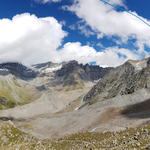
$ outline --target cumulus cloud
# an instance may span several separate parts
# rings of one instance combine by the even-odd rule
[[[68,25],[69,29],[74,30],[79,30],[79,33],[87,37],[89,37],[96,34],[95,33],[95,32],[92,31],[88,25],[86,25],[83,21],[80,21],[76,22],[76,23],[69,26]]]
[[[80,63],[86,64],[87,63],[92,62],[96,62],[96,64],[105,67],[115,67],[122,64],[129,59],[135,60],[137,59],[141,59],[141,54],[135,51],[131,51],[127,49],[120,49],[117,47],[113,47],[107,48],[102,51],[98,52],[92,47],[88,46],[84,46],[79,42],[73,42],[75,43],[67,42],[63,47],[57,54],[57,56],[54,61],[59,62],[65,61],[76,60]]]
[[[97,51],[91,46],[83,45],[79,42],[69,42],[63,45],[62,44],[63,39],[68,35],[62,28],[62,24],[58,22],[55,18],[51,17],[39,18],[34,15],[27,13],[24,14],[17,15],[10,19],[0,19],[0,34],[1,32],[0,39],[0,63],[5,62],[11,61],[20,62],[28,65],[45,62],[50,61],[59,63],[63,61],[77,60],[81,63],[85,64],[91,62],[96,62],[96,64],[104,67],[108,66],[112,66],[114,67],[119,65],[123,63],[128,59],[141,59],[142,54],[147,55],[144,51],[140,50],[136,51],[132,51],[127,49],[120,49],[117,47],[112,47],[104,49],[101,51]],[[141,44],[141,50],[142,48],[142,43],[138,43]]]
[[[67,34],[66,32],[62,30],[62,25],[58,23],[56,19],[52,17],[38,18],[34,15],[31,15],[27,13],[24,14],[18,15],[17,15],[12,18],[12,20],[8,19],[0,19],[0,34],[1,32],[0,39],[0,62],[11,61],[18,61],[26,64],[30,64],[42,62],[49,61],[52,59],[52,55],[55,55],[56,49],[60,46],[63,39]]]
[[[85,23],[91,27],[93,31],[95,31],[98,35],[98,32],[102,34],[104,36],[112,37],[113,36],[117,36],[121,38],[123,42],[127,41],[129,37],[133,37],[137,39],[137,44],[138,46],[140,42],[141,43],[145,44],[150,47],[150,27],[148,26],[138,19],[125,11],[123,12],[119,12],[115,10],[115,9],[99,0],[75,0],[72,6],[69,6],[65,8],[73,12],[80,18],[85,21]],[[123,1],[119,0],[109,0],[110,3],[119,5],[123,6],[124,5]],[[150,21],[140,16],[135,12],[131,12],[136,15],[150,24]]]

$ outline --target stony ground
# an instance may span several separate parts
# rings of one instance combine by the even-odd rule
[[[101,133],[91,132],[87,132],[74,134],[69,136],[58,139],[51,139],[41,140],[29,135],[15,128],[11,122],[12,121],[7,121],[9,122],[1,122],[0,125],[0,149],[5,150],[58,150],[108,150],[127,150],[131,149],[136,150],[146,150],[150,149],[150,124],[141,126],[133,129],[134,128],[126,129],[125,131],[115,132],[105,132]]]
[[[77,99],[81,96],[85,95],[93,85],[93,83],[88,83],[86,84],[85,84],[84,88],[80,89],[70,90],[71,91],[66,91],[66,89],[62,89],[64,88],[59,86],[57,87],[48,89],[42,93],[40,97],[31,103],[19,107],[19,106],[11,109],[1,110],[0,111],[0,116],[11,116],[15,118],[28,118],[37,116],[42,114],[53,113],[57,112],[63,109],[67,106],[72,102]],[[38,93],[37,94],[38,96]]]
[[[36,137],[44,139],[47,138],[59,138],[63,136],[70,135],[80,132],[88,132],[93,131],[97,132],[110,131],[118,131],[126,129],[126,127],[133,128],[146,123],[150,120],[150,100],[146,100],[149,95],[145,93],[145,98],[140,101],[141,97],[144,97],[144,90],[138,92],[138,94],[120,97],[97,103],[92,105],[86,106],[79,110],[75,109],[79,107],[82,100],[82,96],[78,98],[70,103],[62,110],[52,114],[50,108],[52,107],[50,101],[49,103],[43,100],[39,101],[34,101],[33,103],[11,109],[0,111],[0,120],[6,120],[10,118],[13,122],[19,129]],[[137,101],[141,103],[137,104]],[[127,108],[126,105],[130,105]]]

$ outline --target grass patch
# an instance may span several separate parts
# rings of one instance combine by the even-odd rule
[[[147,148],[150,140],[150,125],[147,125],[139,127],[132,129],[128,129],[124,131],[118,132],[114,132],[94,133],[96,132],[91,133],[87,132],[74,134],[72,135],[57,139],[49,140],[41,140],[36,138],[17,129],[9,122],[3,122],[5,123],[0,123],[0,149],[7,150],[17,150],[15,149],[23,150],[27,150],[25,149],[32,150],[42,150],[40,149],[49,150],[78,150],[76,149],[85,150],[89,150],[110,149],[116,150],[129,149],[134,149],[134,148],[138,149],[143,150]]]
[[[22,105],[27,104],[35,100],[39,94],[35,92],[35,90],[30,87],[28,87],[24,85],[21,86],[17,81],[18,80],[12,79],[14,78],[10,76],[6,78],[0,78],[0,109],[5,109],[12,108],[18,105]]]

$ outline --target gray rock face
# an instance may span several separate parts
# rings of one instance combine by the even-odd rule
[[[71,61],[68,63],[64,64],[60,70],[56,71],[55,78],[59,80],[61,81],[59,82],[62,82],[64,86],[70,85],[74,85],[78,83],[75,81],[80,80],[89,81],[90,79],[85,72],[76,61]]]
[[[90,80],[94,81],[95,80],[99,80],[99,79],[104,77],[104,75],[108,73],[112,68],[108,67],[107,68],[103,68],[97,65],[91,65],[87,64],[85,65],[81,65],[81,66],[84,70],[86,74],[87,74],[90,79]]]
[[[113,69],[93,87],[84,98],[83,101],[91,103],[95,102],[93,101],[108,99],[112,98],[118,95],[124,95],[131,94],[138,90],[139,89],[145,88],[149,89],[150,87],[150,66],[149,64],[150,58],[140,61],[128,61],[124,64],[114,69]]]
[[[52,62],[47,62],[45,63],[44,63],[32,65],[34,68],[39,69],[47,67],[50,67],[52,64]]]
[[[9,62],[11,63],[4,63],[0,64],[0,70],[1,68],[0,73],[2,75],[6,75],[11,74],[15,75],[15,76],[20,78],[24,80],[26,80],[34,78],[37,76],[37,72],[36,72],[29,68],[21,64],[17,63],[13,63]]]
[[[62,68],[60,70],[56,71],[55,77],[58,79],[62,80],[64,83],[64,85],[68,85],[72,84],[72,85],[76,84],[76,80],[88,81],[92,81],[97,80],[101,78],[107,73],[108,73],[108,70],[109,72],[111,68],[104,68],[97,66],[93,66],[86,64],[87,65],[78,64],[78,62],[76,61],[71,61],[68,63],[64,64]]]
[[[43,78],[47,76],[48,78],[47,79],[54,85],[62,84],[64,86],[73,86],[80,85],[80,87],[83,86],[83,82],[92,81],[92,82],[101,78],[112,68],[104,68],[97,66],[93,66],[86,64],[87,65],[78,64],[78,62],[76,61],[71,61],[58,64],[60,63],[45,62],[47,63],[36,64],[32,66],[29,68],[19,63],[12,62],[0,64],[0,75],[4,76],[7,75],[11,74],[14,75],[14,76],[24,80],[31,80],[37,78],[35,77],[39,77]],[[36,87],[40,90],[44,90],[44,87]]]
[[[1,76],[5,76],[9,74],[10,73],[9,70],[5,69],[0,69],[0,74]]]

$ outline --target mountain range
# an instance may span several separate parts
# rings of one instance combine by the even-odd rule
[[[10,62],[0,64],[0,122],[5,124],[5,121],[9,121],[17,129],[21,132],[24,132],[37,138],[43,139],[50,138],[58,138],[82,132],[96,133],[103,132],[119,132],[128,128],[133,128],[138,127],[144,124],[149,124],[150,118],[149,104],[150,94],[150,57],[142,60],[129,60],[120,66],[113,68],[104,68],[94,65],[84,64],[86,65],[80,64],[76,61],[57,63],[49,62],[33,65],[29,67],[19,63]]]
[[[68,91],[85,88],[87,83],[90,83],[91,85],[97,80],[104,76],[111,68],[104,68],[97,66],[91,66],[87,64],[85,65],[80,64],[79,65],[77,61],[69,61],[71,62],[66,62],[58,64],[56,63],[48,62],[40,64],[33,65],[29,67],[25,66],[22,64],[13,62],[5,63],[0,64],[0,75],[1,89],[0,93],[1,97],[1,101],[0,106],[3,108],[7,108],[7,104],[9,109],[10,108],[21,104],[25,104],[31,102],[32,98],[33,96],[35,101],[35,97],[40,98],[40,96],[44,94],[47,99],[49,99],[49,89],[53,90],[60,87],[60,91],[64,89]],[[41,95],[39,96],[35,96],[34,98],[34,95]],[[27,98],[29,100],[26,100],[26,96]]]

